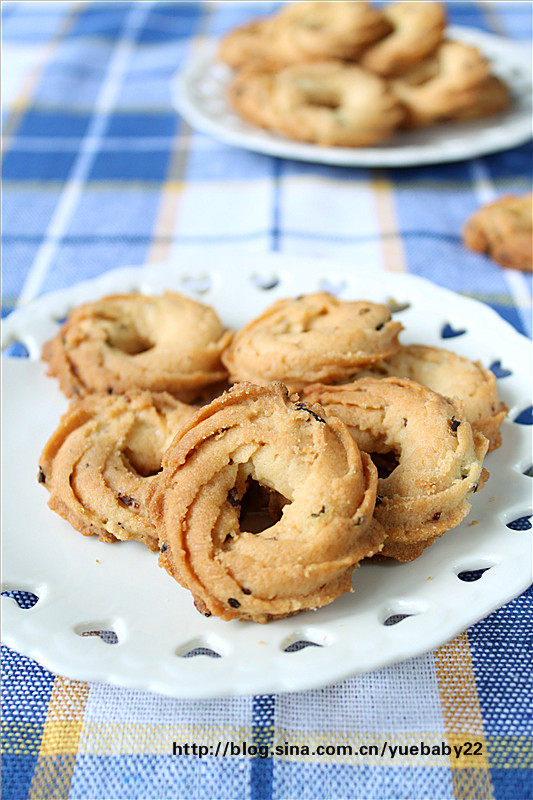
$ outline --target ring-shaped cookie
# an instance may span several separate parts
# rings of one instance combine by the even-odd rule
[[[388,476],[380,477],[374,515],[388,534],[381,554],[402,561],[413,560],[438,537],[460,524],[471,508],[468,499],[489,477],[482,465],[488,446],[487,438],[473,429],[460,408],[446,399],[415,382],[392,377],[388,378],[362,378],[352,383],[335,386],[318,385],[309,387],[301,393],[306,402],[318,402],[330,413],[345,421],[362,451],[381,455],[394,453],[399,462]]]
[[[378,475],[368,456],[360,453],[346,426],[338,420],[321,417],[321,409],[290,401],[286,388],[278,383],[264,388],[242,383],[202,408],[193,420],[180,431],[165,454],[162,473],[153,487],[149,508],[153,524],[160,532],[161,563],[178,582],[190,590],[200,611],[227,619],[238,618],[264,622],[328,604],[351,587],[350,577],[359,560],[379,550],[384,537],[381,527],[371,521]],[[246,489],[252,480],[281,496],[281,518],[271,526],[255,534],[240,521]]]
[[[196,408],[184,404],[165,393],[135,392],[121,396],[94,395],[72,402],[41,454],[38,479],[50,492],[49,506],[85,536],[96,535],[103,542],[132,539],[142,542],[152,551],[158,550],[157,534],[148,518],[145,505],[147,491],[161,467],[162,456],[176,431],[196,412]]]
[[[267,19],[261,19],[230,31],[223,39],[219,51],[219,58],[233,68],[241,68],[255,61],[266,60],[281,66],[327,58],[354,59],[367,47],[389,31],[391,27],[382,13],[365,2],[325,2],[317,0],[312,2],[291,3],[282,8],[279,13]]]
[[[391,320],[390,308],[368,301],[342,301],[325,291],[292,299],[279,300],[239,331],[222,357],[233,381],[250,381],[257,384],[264,384],[274,380],[281,380],[293,389],[309,383],[346,380],[365,367],[394,353],[399,349],[398,335],[402,327],[401,323]]]
[[[354,60],[361,54],[362,50],[390,31],[390,24],[381,12],[366,2],[360,2],[311,0],[311,1],[286,4],[276,16],[272,18],[270,55],[286,64],[294,64],[319,59],[339,59]]]
[[[473,362],[465,357],[441,348],[418,345],[401,346],[396,354],[376,364],[365,373],[377,377],[393,376],[412,380],[449,399],[457,398],[461,401],[465,415],[471,425],[489,440],[489,449],[493,450],[499,447],[501,443],[500,427],[508,411],[507,406],[499,399],[495,376],[491,371],[484,369],[479,361]]]
[[[433,52],[441,42],[446,23],[444,9],[440,3],[416,2],[400,2],[389,5],[383,11],[384,15],[392,28],[392,32],[367,49],[359,60],[362,66],[382,76],[387,77],[398,75]]]
[[[135,389],[158,392],[167,391],[184,399],[192,399],[206,387],[224,380],[226,374],[219,358],[232,336],[225,330],[213,309],[177,293],[166,292],[161,296],[147,296],[139,294],[109,296],[75,308],[54,338],[45,344],[42,358],[50,363],[48,374],[58,377],[61,388],[66,395],[81,397],[94,392],[117,394]]]
[[[391,87],[406,109],[405,126],[410,127],[429,125],[461,117],[461,114],[473,113],[471,107],[476,105],[486,94],[487,81],[490,77],[490,65],[477,48],[461,42],[447,41],[440,45],[434,54],[391,82]]]
[[[272,88],[272,105],[276,129],[292,139],[312,142],[325,146],[344,146],[349,147],[368,146],[389,138],[403,120],[404,110],[395,95],[383,79],[357,66],[336,61],[321,61],[284,68],[275,76]]]
[[[271,59],[271,39],[269,35],[271,24],[271,19],[260,19],[234,29],[228,32],[222,39],[218,53],[219,59],[231,67],[239,69],[251,62],[264,59]]]

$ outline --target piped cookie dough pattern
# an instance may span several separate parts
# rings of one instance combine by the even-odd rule
[[[390,26],[383,14],[366,2],[325,2],[317,0],[286,5],[274,17],[256,21],[229,32],[222,41],[219,52],[220,59],[233,68],[240,68],[252,61],[267,60],[279,66],[283,66],[318,59],[354,59],[368,46],[390,30]]]
[[[228,91],[229,100],[233,108],[243,117],[254,124],[285,134],[291,138],[325,145],[352,146],[370,145],[388,137],[404,117],[404,111],[395,95],[382,79],[355,66],[333,61],[320,61],[315,63],[296,65],[279,71],[269,62],[252,63],[238,72],[231,82]]]
[[[273,127],[295,140],[315,142],[320,145],[354,147],[371,145],[389,138],[404,117],[404,112],[396,96],[379,76],[369,73],[357,66],[331,61],[322,61],[317,63],[297,65],[285,69],[274,78],[271,104],[274,116]]]
[[[73,310],[55,337],[43,347],[43,359],[49,362],[49,374],[58,378],[62,390],[68,397],[81,397],[94,392],[118,394],[136,389],[158,392],[165,391],[186,400],[194,400],[208,387],[223,381],[227,375],[220,358],[232,335],[225,330],[213,309],[177,293],[165,292],[161,297],[132,294],[105,297],[98,301],[82,305]]]
[[[304,401],[320,403],[329,414],[344,420],[362,451],[380,456],[391,455],[399,461],[389,474],[379,479],[375,515],[388,535],[381,554],[403,561],[413,560],[438,537],[460,524],[471,508],[468,499],[489,477],[482,465],[488,446],[487,439],[472,428],[461,409],[453,403],[415,382],[397,378],[368,378],[337,386],[320,385],[307,387],[302,393]]]
[[[385,18],[392,29],[390,33],[366,51],[361,58],[362,66],[380,75],[389,77],[401,73],[433,52],[442,39],[446,21],[443,7],[439,3],[427,2],[399,2],[388,5],[384,11]]]
[[[43,451],[40,460],[38,479],[50,493],[49,506],[85,536],[96,535],[103,542],[133,539],[142,542],[152,551],[158,550],[157,534],[148,518],[145,505],[147,491],[161,467],[162,456],[176,431],[197,411],[167,394],[151,394],[147,392],[135,392],[123,396],[92,395],[78,401],[73,401]]]
[[[296,64],[317,59],[355,60],[371,44],[390,30],[390,24],[380,11],[366,2],[337,2],[333,3],[321,0],[286,4],[272,20],[271,37],[271,52],[281,63]]]
[[[389,307],[367,301],[342,301],[327,293],[323,292],[292,299],[285,299],[277,302],[239,331],[222,357],[233,381],[250,381],[261,385],[280,379],[292,389],[317,381],[328,382],[348,379],[356,372],[396,352],[399,348],[398,335],[402,327],[401,323],[392,321]]]
[[[500,427],[508,411],[507,407],[498,397],[496,379],[493,373],[483,368],[479,361],[475,362],[444,349],[420,345],[404,346],[394,355],[376,364],[363,374],[379,377],[395,376],[415,381],[449,399],[457,398],[462,404],[465,415],[472,426],[489,440],[489,449],[494,450],[501,445]]]
[[[408,127],[420,127],[448,121],[486,116],[506,110],[510,103],[510,95],[504,83],[490,74],[490,64],[480,53],[478,49],[460,42],[446,41],[427,59],[416,64],[408,71],[391,81],[391,88],[406,110],[404,125]]]
[[[384,535],[381,526],[372,521],[378,473],[367,455],[360,453],[346,426],[338,419],[324,417],[322,409],[292,402],[281,383],[263,388],[242,383],[201,409],[174,439],[163,460],[163,471],[151,490],[150,516],[160,535],[161,562],[175,579],[191,591],[201,612],[226,619],[238,618],[264,622],[328,604],[351,587],[351,572],[362,559],[380,551]],[[242,521],[242,507],[251,482],[275,494],[270,513],[280,518],[264,530],[252,533]]]

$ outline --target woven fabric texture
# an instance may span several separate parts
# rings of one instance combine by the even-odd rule
[[[114,267],[163,261],[209,248],[212,254],[274,251],[349,259],[356,269],[380,269],[410,272],[488,303],[520,332],[531,335],[531,276],[505,269],[461,246],[460,229],[468,215],[482,203],[506,193],[530,189],[531,145],[466,162],[406,169],[350,169],[286,161],[231,148],[189,129],[172,108],[169,82],[204,37],[216,36],[251,17],[269,14],[278,4],[214,2],[3,2],[3,315],[45,291],[69,286]],[[319,690],[294,694],[201,701],[177,700],[101,684],[82,683],[56,676],[32,661],[3,647],[3,800],[78,798],[237,798],[325,798],[525,800],[531,797],[531,631],[532,595],[529,591],[446,645],[419,658]],[[532,31],[530,2],[452,2],[447,6],[451,21],[511,37],[526,48]],[[301,755],[203,757],[173,754],[173,742],[215,745],[219,741],[269,746],[302,745],[402,746],[394,755]],[[447,743],[452,753],[416,755],[405,748],[422,742],[434,749]],[[12,591],[11,599],[30,608],[33,597]],[[526,516],[511,534],[519,536],[532,525]],[[457,758],[452,746],[480,743]]]

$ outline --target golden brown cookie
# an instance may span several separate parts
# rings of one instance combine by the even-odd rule
[[[242,383],[201,409],[174,439],[163,460],[163,470],[153,487],[149,507],[152,522],[160,533],[161,563],[177,581],[191,591],[200,611],[227,619],[237,618],[264,622],[328,604],[350,588],[352,571],[362,558],[379,551],[384,535],[380,526],[371,521],[378,475],[368,456],[360,453],[345,425],[337,419],[325,420],[320,408],[290,401],[285,387],[277,383],[264,388]],[[256,491],[274,493],[270,514],[280,518],[263,531],[248,523],[244,508],[253,485]]]
[[[318,385],[308,387],[300,394],[306,402],[321,404],[329,414],[337,416],[345,422],[362,451],[377,455],[377,460],[383,462],[386,455],[394,459],[378,482],[378,493],[374,515],[388,534],[381,554],[403,561],[413,560],[438,537],[460,524],[471,508],[468,499],[489,477],[482,465],[489,444],[484,436],[473,429],[461,409],[453,403],[415,382],[397,378],[368,378],[337,386]]]
[[[223,38],[219,51],[219,58],[233,68],[240,68],[254,61],[266,60],[281,66],[326,58],[353,59],[366,47],[388,32],[391,27],[382,13],[366,2],[326,2],[317,1],[286,4],[279,13],[267,19],[256,21],[231,31]]]
[[[43,359],[49,362],[49,374],[58,378],[65,395],[82,397],[93,392],[116,394],[136,389],[167,391],[184,399],[193,399],[205,388],[224,380],[227,375],[219,357],[231,338],[231,334],[223,328],[214,310],[177,293],[166,292],[160,297],[137,294],[108,296],[98,301],[81,305],[72,311],[54,339],[46,343],[43,349]]]
[[[501,443],[500,427],[508,411],[507,407],[498,397],[496,379],[492,372],[483,368],[479,361],[473,362],[466,358],[444,349],[420,345],[401,346],[396,354],[376,364],[362,375],[371,375],[377,377],[393,376],[413,380],[452,400],[456,398],[462,403],[465,415],[471,425],[489,440],[491,450],[498,448]]]
[[[461,42],[447,41],[440,45],[434,54],[391,82],[391,87],[406,109],[407,114],[404,124],[409,127],[423,126],[460,118],[469,113],[475,116],[482,106],[482,99],[487,97],[487,83],[490,77],[490,65],[477,48]],[[486,103],[487,111],[491,104]]]
[[[233,381],[250,381],[261,385],[278,379],[289,384],[292,389],[316,381],[338,381],[348,379],[356,372],[396,352],[399,348],[398,335],[402,327],[401,323],[392,321],[389,307],[367,301],[342,301],[324,291],[294,299],[279,300],[238,332],[228,349],[223,353],[223,360]]]
[[[483,207],[470,217],[463,230],[463,239],[466,246],[475,251],[485,253],[503,266],[528,272],[533,272],[533,193],[522,196],[507,196]]]
[[[316,143],[320,145],[353,147],[368,146],[389,138],[403,120],[404,111],[394,94],[382,79],[356,66],[336,61],[322,61],[314,63],[295,65],[284,69],[275,75],[272,83],[271,98],[274,121],[272,127],[292,139]]]
[[[49,506],[85,536],[96,535],[103,542],[133,539],[142,542],[151,550],[158,550],[157,534],[148,518],[145,506],[146,493],[161,467],[161,459],[174,434],[195,412],[196,408],[186,405],[165,393],[134,392],[120,396],[92,395],[71,403],[41,455],[38,480],[50,491]]]
[[[273,19],[270,31],[271,45],[270,56],[285,64],[297,64],[314,60],[331,59],[355,60],[365,48],[390,31],[390,24],[381,12],[366,2],[361,2],[312,0],[311,2],[287,3]]]
[[[274,85],[278,68],[273,63],[262,61],[264,62],[248,64],[238,71],[228,85],[228,99],[231,106],[239,116],[255,125],[273,130],[277,128],[277,120],[272,101]]]
[[[510,91],[507,85],[500,79],[491,74],[483,83],[478,86],[470,99],[469,104],[455,112],[451,120],[459,122],[492,116],[503,112],[510,108],[512,104],[512,100]]]
[[[270,58],[271,40],[269,34],[271,19],[261,19],[229,31],[222,39],[218,53],[219,59],[232,68],[240,68],[252,61]]]
[[[387,6],[384,10],[384,15],[392,29],[390,33],[365,51],[360,60],[362,66],[380,75],[387,77],[396,76],[423,59],[433,52],[442,40],[446,22],[444,9],[441,4],[430,2],[399,2]]]

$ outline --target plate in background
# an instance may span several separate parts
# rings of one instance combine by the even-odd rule
[[[513,107],[503,114],[463,123],[452,123],[396,133],[388,142],[368,148],[327,147],[293,141],[248,123],[231,110],[226,99],[227,86],[232,74],[231,69],[216,59],[218,43],[212,42],[200,48],[187,65],[174,78],[172,88],[175,107],[191,127],[231,145],[274,156],[311,162],[358,167],[383,167],[412,166],[469,159],[490,153],[508,149],[528,141],[532,135],[532,68],[530,51],[525,44],[467,27],[449,26],[446,36],[478,47],[491,62],[493,72],[507,82],[513,94]]]

